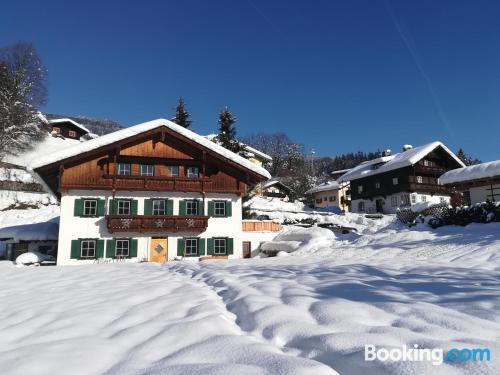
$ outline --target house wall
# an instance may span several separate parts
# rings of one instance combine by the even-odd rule
[[[399,208],[414,206],[423,202],[429,202],[430,204],[449,203],[450,201],[450,197],[446,195],[436,195],[403,192],[384,196],[376,196],[371,199],[356,199],[352,201],[351,210],[355,213],[377,213],[376,204],[376,200],[382,200],[382,206],[383,210],[382,213],[387,214],[395,214]],[[405,195],[410,196],[410,205],[403,205],[402,203]],[[359,203],[364,201],[365,211],[359,211]],[[393,197],[397,203],[394,207],[392,199]]]
[[[280,232],[263,231],[258,231],[254,232],[243,232],[242,237],[242,241],[250,242],[251,246],[251,257],[256,257],[259,253],[261,244],[268,241],[272,241]]]
[[[348,184],[347,186],[332,190],[318,192],[313,194],[313,199],[314,207],[318,208],[337,207],[341,208],[342,210],[347,211],[349,207],[345,204],[342,204],[341,198],[343,197],[347,200],[347,191],[349,188]]]
[[[131,238],[138,239],[138,250],[137,257],[125,260],[132,262],[149,260],[150,242],[152,237],[168,238],[168,261],[177,258],[177,239],[184,237],[197,237],[201,238],[222,237],[230,237],[234,240],[233,254],[228,258],[242,258],[242,209],[241,198],[238,194],[220,193],[206,193],[205,199],[204,213],[208,213],[208,201],[220,199],[232,201],[232,216],[221,218],[209,217],[207,230],[199,234],[185,233],[174,233],[170,234],[160,233],[109,233],[107,229],[107,222],[105,217],[98,217],[84,218],[74,216],[74,208],[75,200],[81,198],[93,198],[106,199],[106,213],[113,193],[107,190],[69,190],[62,193],[61,200],[61,210],[58,255],[57,261],[58,265],[69,265],[91,263],[95,260],[83,260],[71,259],[71,241],[80,238],[95,238],[107,240],[113,238]],[[151,198],[167,198],[174,201],[174,215],[178,215],[179,209],[179,201],[185,199],[201,199],[203,194],[195,193],[165,192],[135,192],[119,191],[115,193],[115,198],[128,198],[138,200],[138,214],[142,215],[144,211],[144,200]],[[188,257],[196,260],[198,257]]]
[[[469,189],[470,195],[471,204],[474,204],[484,202],[488,200],[497,202],[500,201],[500,183],[495,185],[488,185],[476,187],[472,187]]]

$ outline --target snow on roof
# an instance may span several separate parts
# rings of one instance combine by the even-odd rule
[[[46,156],[34,161],[30,166],[32,170],[50,164],[103,147],[156,128],[165,127],[211,150],[225,158],[230,160],[268,179],[272,177],[267,170],[232,152],[202,136],[197,134],[190,130],[165,119],[157,119],[148,122],[125,128],[79,144],[62,150]]]
[[[263,189],[264,189],[268,188],[277,184],[279,184],[287,189],[291,191],[293,191],[293,189],[292,189],[280,181],[280,179],[275,177],[269,180],[265,183],[263,185]]]
[[[351,170],[353,168],[348,168],[346,169],[339,170],[335,170],[329,173],[332,175],[334,175],[342,173],[343,174]]]
[[[327,181],[323,183],[312,188],[305,192],[305,194],[313,194],[319,192],[334,190],[339,190],[340,186],[338,182],[333,180],[334,181]]]
[[[413,148],[394,155],[379,157],[379,158],[364,162],[342,176],[337,180],[342,181],[348,181],[358,179],[369,175],[373,175],[401,168],[414,165],[423,158],[438,147],[442,147],[460,166],[465,166],[461,160],[441,142],[437,141],[428,144]]]
[[[448,184],[467,181],[487,178],[491,177],[500,176],[500,160],[483,163],[462,168],[451,170],[445,173],[438,179],[441,184]]]
[[[49,120],[50,125],[51,124],[55,124],[60,123],[69,122],[83,131],[87,133],[91,133],[89,132],[91,131],[84,126],[71,119],[67,118],[58,118],[60,119],[55,119]]]
[[[248,151],[260,157],[269,161],[272,161],[272,157],[252,147],[245,144],[242,144],[246,151]]]
[[[57,221],[48,221],[50,222],[45,222],[30,224],[12,226],[8,227],[0,228],[0,239],[11,239],[15,241],[37,241],[56,240],[58,239],[59,225]]]

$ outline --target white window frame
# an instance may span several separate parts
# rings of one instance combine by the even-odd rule
[[[131,215],[131,201],[129,200],[117,200],[117,215]],[[120,212],[125,212],[127,207],[127,203],[128,205],[128,213],[122,213]]]
[[[214,255],[226,255],[227,253],[227,240],[224,238],[215,238],[214,241]]]
[[[359,203],[358,201],[358,211],[361,212],[365,212],[366,210],[365,202],[364,201],[360,201]]]
[[[415,194],[411,194],[410,197],[411,204],[416,204],[417,202],[417,195]]]
[[[401,206],[406,206],[410,205],[410,195],[408,194],[404,194],[402,195],[401,196]]]
[[[392,181],[393,185],[398,185],[399,183],[399,178],[397,177],[393,177]]]
[[[443,197],[438,198],[440,199],[440,203],[446,203],[446,199],[447,198]]]
[[[423,161],[423,165],[425,166],[429,166],[429,161],[425,159]]]
[[[194,216],[198,215],[198,201],[196,200],[189,200],[187,201],[186,202],[186,215]],[[194,209],[193,206],[192,206],[194,203]]]
[[[117,175],[124,176],[130,176],[131,174],[131,164],[129,163],[117,163]]]
[[[82,240],[80,246],[80,258],[86,259],[89,258],[95,258],[96,256],[96,240]],[[86,255],[84,255],[84,250],[86,253]],[[92,253],[88,252],[92,251]]]
[[[61,134],[61,128],[59,127],[53,127],[52,131],[58,134]]]
[[[427,202],[427,196],[425,195],[421,195],[421,202]]]
[[[199,176],[199,167],[193,166],[186,168],[186,176],[190,178],[198,178]],[[193,172],[196,171],[196,173]]]
[[[376,189],[380,189],[381,184],[379,183],[381,182],[375,182],[375,187]]]
[[[166,167],[169,172],[171,177],[178,177],[179,175],[179,166],[173,165],[166,166]],[[174,172],[175,170],[175,174]]]
[[[214,216],[221,217],[225,217],[226,215],[226,202],[224,201],[214,201]]]
[[[358,185],[358,194],[362,193],[363,191],[363,185]]]
[[[398,200],[397,196],[392,196],[391,199],[391,206],[393,207],[397,207],[398,205]]]
[[[130,240],[128,239],[117,239],[116,241],[115,252],[115,256],[118,257],[128,257],[130,254]],[[126,246],[123,245],[126,244]]]
[[[69,130],[68,133],[69,137],[76,137],[77,135],[76,131],[72,130]]]
[[[166,214],[166,201],[161,199],[156,199],[152,201],[152,214],[156,216],[162,216]]]
[[[423,182],[423,177],[421,176],[416,176],[416,179],[417,183],[422,184]]]
[[[97,199],[84,199],[83,202],[83,216],[88,216],[90,217],[97,216],[98,207],[98,203]],[[87,206],[87,202],[89,205],[90,206]],[[93,204],[93,207],[90,205],[91,204]],[[87,211],[87,210],[89,210],[88,214]]]
[[[154,176],[155,174],[155,166],[152,164],[141,164],[139,169],[140,175],[141,176]],[[143,169],[145,166],[146,170],[144,171]]]
[[[185,255],[188,256],[194,256],[198,255],[198,243],[199,239],[197,238],[188,238],[186,239],[185,240]]]

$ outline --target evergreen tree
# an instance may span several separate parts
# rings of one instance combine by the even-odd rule
[[[229,150],[236,153],[240,152],[241,148],[239,143],[236,139],[236,130],[234,126],[236,119],[229,111],[228,107],[224,107],[226,108],[220,113],[218,122],[219,124],[219,133],[217,136],[217,141],[220,145]]]
[[[465,153],[465,152],[461,147],[456,154],[459,159],[467,166],[473,165],[481,163],[481,160],[480,160],[469,155]]]
[[[175,112],[175,117],[171,120],[175,123],[185,128],[189,128],[190,127],[192,122],[189,118],[190,118],[190,113],[187,111],[183,97],[179,98],[178,103],[175,109],[176,113]]]

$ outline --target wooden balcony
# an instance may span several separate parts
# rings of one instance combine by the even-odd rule
[[[409,184],[409,188],[410,192],[423,192],[427,193],[444,194],[449,194],[451,193],[451,189],[447,187],[440,185],[435,184],[431,184],[417,183],[412,182]]]
[[[112,233],[123,232],[148,233],[200,233],[207,230],[209,216],[162,216],[140,215],[106,215],[108,232]]]

